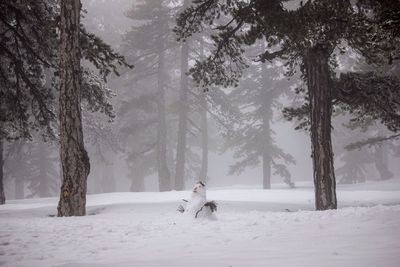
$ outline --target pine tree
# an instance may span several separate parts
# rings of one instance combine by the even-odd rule
[[[283,177],[285,182],[291,187],[295,186],[290,180],[290,174],[286,167],[286,164],[295,163],[294,158],[280,149],[276,144],[273,136],[274,132],[271,126],[274,110],[279,105],[277,99],[286,92],[294,85],[293,79],[289,81],[282,74],[281,62],[276,61],[272,64],[268,64],[253,63],[249,65],[249,70],[245,72],[242,79],[239,84],[240,90],[233,90],[230,94],[230,100],[233,105],[240,107],[242,116],[238,125],[232,134],[228,135],[227,142],[228,147],[235,148],[235,158],[240,159],[230,169],[230,173],[240,173],[247,167],[255,167],[261,163],[263,172],[263,189],[271,189],[271,178],[272,172]],[[281,159],[285,164],[280,164]]]
[[[14,190],[13,194],[15,199],[22,199],[26,196],[25,189],[25,185],[28,181],[33,169],[31,162],[32,158],[32,154],[33,142],[24,140],[25,139],[19,139],[11,142],[7,142],[5,153],[4,172],[5,176],[9,182],[13,182],[14,186]]]
[[[48,197],[55,196],[58,191],[60,186],[58,182],[59,176],[59,158],[57,154],[58,150],[53,146],[49,144],[42,141],[37,141],[31,143],[31,153],[29,162],[25,162],[30,166],[29,176],[27,177],[28,189],[30,190],[30,194],[27,194],[27,197]]]
[[[171,8],[167,6],[170,1],[156,0],[158,1],[140,1],[131,9],[127,13],[128,17],[137,22],[137,26],[133,26],[124,36],[124,48],[127,58],[132,59],[138,67],[137,74],[133,79],[138,88],[142,88],[146,86],[147,90],[136,91],[136,93],[130,101],[121,106],[121,111],[127,113],[136,109],[134,113],[130,113],[133,117],[127,123],[124,132],[128,129],[140,127],[140,125],[135,125],[136,120],[140,123],[144,120],[150,120],[144,129],[136,129],[131,133],[146,135],[145,139],[141,141],[141,145],[130,148],[132,156],[129,156],[130,160],[134,160],[140,151],[148,157],[148,153],[152,150],[157,165],[156,168],[158,174],[159,186],[160,191],[171,190],[171,176],[167,158],[168,152],[168,129],[166,105],[167,105],[167,98],[166,93],[168,86],[168,75],[167,71],[168,67],[167,57],[169,52],[173,46],[170,36],[170,32]],[[146,132],[139,133],[142,131],[149,131],[148,127],[156,126],[155,138],[150,138]],[[155,103],[155,112],[156,118],[151,114],[144,114],[143,111],[150,112],[149,105],[153,113],[153,103]],[[136,163],[127,163],[131,166],[136,166]],[[142,80],[147,78],[147,83]],[[135,106],[134,103],[141,103]],[[146,143],[147,139],[150,143]]]
[[[81,105],[81,66],[80,62],[81,58],[81,53],[79,41],[80,29],[80,15],[81,5],[80,0],[66,0],[61,3],[61,28],[60,71],[61,88],[60,91],[60,142],[61,146],[60,151],[60,156],[63,176],[60,196],[60,200],[58,206],[58,216],[83,216],[86,212],[86,205],[87,177],[90,171],[90,165],[88,156],[84,146],[82,126]]]
[[[377,16],[371,16],[370,11],[377,14],[373,9],[383,10],[391,0],[382,4],[376,3],[371,7],[370,1],[359,1],[359,5],[352,5],[349,0],[333,1],[324,0],[300,2],[300,6],[294,9],[279,0],[266,1],[258,0],[244,2],[238,1],[198,0],[178,17],[176,31],[179,39],[185,39],[207,27],[215,29],[212,38],[215,43],[215,50],[205,61],[197,63],[191,72],[195,81],[205,84],[214,84],[227,86],[236,85],[246,65],[242,56],[243,50],[262,38],[267,42],[268,47],[258,58],[264,62],[278,57],[288,59],[291,66],[299,64],[304,78],[307,83],[313,165],[314,172],[315,202],[316,210],[337,209],[336,184],[333,163],[333,154],[331,140],[331,120],[333,99],[337,93],[334,88],[345,94],[345,91],[333,86],[332,69],[330,63],[333,53],[344,41],[372,61],[380,62],[395,50],[396,44],[391,44],[377,20]],[[350,96],[361,101],[367,98],[360,98],[361,90],[352,90]],[[354,106],[362,106],[363,102],[346,100]],[[394,116],[384,119],[390,128]],[[392,109],[388,112],[382,111],[378,115],[393,114]],[[220,20],[222,13],[230,17],[226,20]],[[341,85],[345,83],[346,77],[343,77]],[[356,80],[354,75],[350,75],[351,80]],[[341,97],[342,102],[346,101],[345,97]],[[370,97],[368,103],[374,103]]]

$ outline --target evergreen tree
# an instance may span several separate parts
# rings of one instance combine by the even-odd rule
[[[118,154],[122,149],[118,141],[116,123],[114,122],[106,122],[105,115],[101,113],[82,112],[84,129],[83,128],[85,144],[87,144],[87,149],[91,159],[92,170],[88,178],[88,190],[92,193],[105,193],[115,191],[115,184],[113,172],[113,165]]]
[[[58,183],[59,175],[59,157],[57,154],[57,149],[49,144],[42,141],[38,141],[31,144],[31,153],[29,161],[24,163],[30,165],[30,171],[27,177],[28,189],[30,190],[30,194],[27,194],[27,197],[48,197],[55,196],[59,189],[60,184]]]
[[[15,199],[23,199],[25,196],[25,185],[29,180],[32,170],[32,166],[31,162],[32,158],[32,150],[33,146],[32,142],[22,139],[16,140],[7,144],[5,151],[4,173],[7,178],[8,182],[13,182],[14,188],[13,194]]]
[[[137,73],[133,78],[136,86],[140,91],[136,90],[133,98],[129,101],[124,101],[119,113],[123,116],[130,114],[131,121],[126,121],[127,124],[122,131],[131,135],[148,135],[140,141],[141,145],[136,145],[132,144],[131,153],[130,160],[134,160],[140,154],[146,154],[146,158],[150,157],[149,153],[154,156],[154,160],[149,161],[157,163],[156,168],[158,174],[159,190],[164,191],[171,189],[171,176],[167,158],[168,152],[168,128],[166,107],[167,103],[167,98],[166,93],[168,86],[168,66],[167,57],[174,45],[170,37],[170,33],[171,15],[172,9],[168,6],[170,1],[156,0],[158,1],[138,1],[127,13],[128,17],[135,21],[135,25],[125,34],[123,45],[126,57],[134,62],[138,66]],[[150,130],[148,127],[156,127],[155,137],[150,138],[148,134]],[[136,166],[136,163],[130,162],[128,166]],[[143,121],[148,121],[147,125],[143,125]],[[134,177],[140,177],[144,178],[142,174]],[[147,90],[142,90],[144,85]],[[128,133],[128,129],[134,130]]]
[[[230,94],[230,100],[234,106],[239,106],[243,115],[237,128],[232,134],[228,135],[228,146],[236,148],[234,156],[240,160],[231,166],[230,173],[240,173],[247,167],[253,167],[259,165],[261,160],[263,175],[263,189],[271,189],[271,173],[274,169],[274,173],[283,177],[285,182],[291,187],[295,186],[290,180],[290,174],[285,165],[278,162],[281,160],[286,164],[295,163],[294,158],[290,155],[282,151],[275,143],[273,132],[271,125],[273,118],[274,108],[279,107],[278,98],[286,92],[293,86],[293,80],[289,81],[282,74],[281,62],[275,60],[274,64],[259,64],[253,63],[249,65],[249,70],[244,73],[243,78],[239,83],[240,90],[233,90]]]
[[[373,9],[383,10],[391,1],[371,6],[370,1],[358,1],[358,5],[353,5],[349,0],[333,1],[326,0],[301,2],[299,7],[292,9],[281,0],[265,1],[260,0],[240,1],[197,0],[178,17],[176,31],[179,39],[185,39],[204,28],[211,27],[215,29],[212,38],[215,43],[215,50],[205,61],[197,63],[191,72],[195,80],[204,84],[214,84],[228,86],[236,84],[246,65],[242,56],[245,47],[252,45],[259,39],[263,39],[268,43],[268,47],[258,58],[262,61],[271,60],[278,57],[288,59],[291,67],[299,64],[304,78],[307,83],[313,165],[314,171],[315,201],[317,210],[333,209],[337,208],[335,175],[333,165],[333,156],[331,140],[331,125],[332,105],[334,96],[354,107],[365,108],[364,104],[373,105],[378,114],[385,117],[384,121],[391,128],[395,116],[392,110],[379,109],[379,103],[372,97],[367,98],[360,89],[345,91],[351,86],[333,87],[331,59],[335,49],[340,47],[344,42],[367,57],[371,61],[380,62],[395,50],[396,44],[391,44],[378,22],[378,12]],[[350,75],[342,77],[340,85],[344,85],[347,81],[364,81],[360,75]],[[220,19],[222,14],[230,16],[227,20]],[[344,93],[341,96],[337,91]]]

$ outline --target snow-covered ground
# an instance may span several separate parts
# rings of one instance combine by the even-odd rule
[[[300,183],[298,189],[289,189],[275,184],[274,189],[265,191],[256,188],[236,186],[229,188],[216,188],[208,191],[208,199],[218,201],[218,220],[192,219],[175,211],[182,199],[189,197],[190,192],[138,193],[114,193],[88,196],[88,217],[55,218],[57,198],[11,201],[0,208],[0,265],[5,266],[270,266],[274,267],[287,266],[305,267],[318,266],[363,266],[400,266],[400,180],[389,181],[338,187],[339,210],[314,211],[313,189],[309,183]]]

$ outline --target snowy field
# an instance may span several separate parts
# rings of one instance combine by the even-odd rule
[[[338,186],[339,210],[318,212],[314,211],[314,200],[311,184],[299,184],[298,189],[287,189],[282,185],[274,185],[274,189],[265,191],[256,188],[236,186],[229,188],[216,188],[208,190],[208,199],[218,201],[217,220],[193,219],[175,211],[182,198],[189,198],[190,192],[140,193],[114,193],[88,196],[88,217],[55,218],[57,198],[10,201],[0,208],[0,266],[197,266],[288,266],[305,267],[338,266],[365,267],[369,266],[400,267],[400,180],[391,180],[386,182],[376,182],[359,185]]]

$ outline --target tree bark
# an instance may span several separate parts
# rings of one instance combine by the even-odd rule
[[[175,179],[175,183],[174,190],[183,190],[184,188],[185,159],[186,147],[187,118],[187,102],[188,80],[187,72],[188,70],[188,51],[189,51],[187,42],[182,45],[181,54],[181,78],[180,87],[179,110],[178,135],[177,146],[176,166]]]
[[[313,164],[313,170],[315,193],[315,204],[317,210],[337,209],[336,188],[336,184],[333,163],[333,156],[331,140],[331,125],[332,103],[331,80],[329,70],[329,56],[328,49],[321,45],[308,49],[305,58],[305,63],[307,78],[310,106],[311,114],[310,113],[311,123],[311,141]]]
[[[80,14],[81,5],[80,0],[63,0],[61,3],[61,26],[60,75],[61,84],[59,105],[60,127],[60,156],[63,176],[58,207],[58,216],[83,216],[86,212],[86,203],[87,177],[90,171],[90,167],[89,158],[85,149],[84,144],[82,128],[81,103],[81,74],[79,36]]]
[[[1,205],[5,204],[6,198],[5,199],[4,184],[4,170],[3,172],[4,164],[4,145],[3,140],[4,139],[0,138],[0,205]]]

